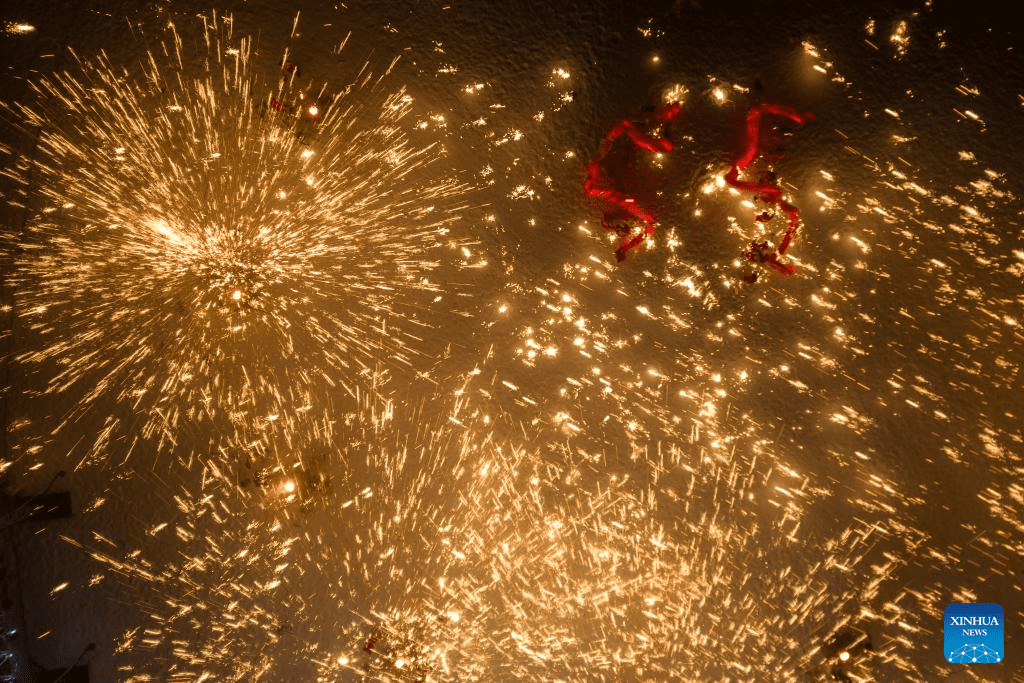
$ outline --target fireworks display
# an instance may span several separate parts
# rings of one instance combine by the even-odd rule
[[[750,34],[682,5],[654,18],[622,17],[602,5],[623,35],[571,31],[547,10],[502,28],[482,35],[469,8],[420,8],[405,18],[343,8],[312,10],[257,38],[241,34],[238,19],[205,12],[151,32],[134,29],[133,60],[75,50],[66,70],[39,76],[3,116],[35,145],[9,143],[8,203],[26,216],[3,227],[10,263],[9,397],[3,470],[8,492],[34,492],[61,468],[76,499],[76,517],[15,536],[21,556],[44,557],[23,589],[32,656],[65,666],[92,641],[91,676],[100,681],[405,681],[955,681],[963,666],[942,655],[942,611],[949,602],[998,602],[1006,609],[1006,662],[971,671],[994,681],[1024,681],[1010,658],[1021,641],[1024,443],[1021,374],[1024,251],[1019,182],[1003,149],[1024,100],[984,68],[973,74],[944,56],[962,44],[929,10],[846,16],[812,34],[766,38],[772,47],[750,47]],[[623,235],[601,224],[610,202],[644,224],[621,264],[612,256]],[[329,67],[361,29],[379,51],[342,79]],[[752,243],[785,255],[784,276],[749,277]],[[671,112],[671,127],[648,139],[625,118],[640,107]],[[11,41],[38,34],[23,17],[4,17]],[[687,33],[686,12],[712,21],[703,33]],[[105,609],[110,618],[63,617]]]

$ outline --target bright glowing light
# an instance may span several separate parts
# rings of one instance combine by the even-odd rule
[[[9,34],[25,34],[33,32],[36,30],[35,26],[26,23],[8,22],[4,24],[4,31]]]
[[[62,212],[39,212],[30,227],[32,237],[48,247],[44,256],[30,249],[15,264],[13,280],[25,305],[27,326],[45,332],[45,347],[23,358],[26,364],[44,366],[57,357],[64,367],[44,391],[68,396],[75,405],[64,427],[100,402],[119,415],[118,402],[131,406],[131,419],[111,418],[119,426],[80,446],[97,462],[118,430],[140,431],[155,440],[170,439],[187,414],[198,423],[220,421],[225,437],[240,427],[239,416],[292,411],[277,408],[321,387],[366,380],[368,369],[406,366],[423,336],[418,302],[441,287],[427,276],[465,241],[449,233],[466,187],[449,177],[436,180],[428,170],[440,151],[409,142],[403,121],[411,111],[404,92],[356,88],[325,106],[311,105],[308,111],[318,115],[316,155],[290,132],[287,111],[268,118],[258,108],[271,85],[252,67],[252,40],[231,36],[230,23],[220,18],[195,25],[203,33],[180,36],[170,27],[164,45],[137,75],[128,75],[102,57],[38,80],[36,106],[16,112],[25,125],[40,127],[38,154],[22,180],[39,187],[39,201]],[[59,321],[42,306],[58,300],[67,304]],[[93,88],[96,83],[118,83],[117,96]],[[225,308],[222,302],[244,300],[248,306]],[[281,101],[298,99],[298,94],[283,92]]]
[[[676,84],[667,88],[664,92],[662,97],[663,101],[667,104],[675,102],[683,103],[685,100],[689,90],[682,84]]]
[[[842,651],[839,655],[839,659],[844,662],[848,661],[850,658],[850,653],[846,651]]]

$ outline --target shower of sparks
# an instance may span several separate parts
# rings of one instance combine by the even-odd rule
[[[67,395],[73,402],[55,430],[75,424],[99,402],[124,407],[109,415],[81,459],[101,459],[104,445],[125,421],[140,420],[144,437],[174,442],[176,431],[212,420],[260,417],[309,402],[316,387],[352,386],[378,367],[411,367],[425,320],[421,313],[441,289],[431,274],[441,261],[463,259],[464,243],[448,234],[464,203],[466,187],[453,179],[435,179],[436,146],[414,146],[405,133],[412,97],[383,89],[391,67],[378,75],[368,63],[348,87],[302,89],[285,73],[277,84],[263,80],[251,39],[232,37],[230,19],[205,19],[196,51],[170,26],[168,41],[149,53],[137,73],[113,64],[105,57],[78,59],[76,71],[43,79],[35,87],[37,104],[16,108],[26,127],[39,129],[38,149],[23,182],[37,184],[46,204],[19,234],[9,236],[18,249],[16,280],[24,318],[45,343],[17,359],[49,376],[42,393]]]
[[[1020,358],[1024,357],[1024,255],[1019,185],[990,141],[1005,102],[970,82],[958,62],[941,79],[930,62],[924,72],[958,98],[947,112],[919,95],[874,96],[877,54],[909,68],[931,48],[908,22],[888,52],[869,42],[837,57],[824,36],[791,59],[821,94],[818,125],[793,137],[779,167],[807,225],[798,275],[748,288],[735,283],[739,255],[750,239],[752,203],[723,180],[733,151],[715,133],[748,92],[719,78],[705,91],[697,74],[665,74],[707,116],[693,116],[676,156],[695,170],[664,193],[662,224],[635,268],[619,268],[579,221],[579,162],[593,150],[552,143],[576,110],[570,85],[585,92],[586,68],[556,68],[503,103],[501,83],[469,75],[472,65],[442,66],[467,111],[426,111],[413,125],[474,151],[466,155],[498,200],[482,225],[488,236],[514,237],[513,220],[532,239],[500,245],[502,272],[471,295],[489,300],[491,312],[450,334],[463,367],[415,356],[411,339],[374,342],[365,359],[403,353],[424,384],[384,392],[370,362],[347,367],[329,355],[341,343],[356,344],[312,310],[311,302],[289,297],[289,313],[270,304],[293,272],[287,260],[274,277],[225,268],[159,195],[143,193],[142,224],[175,260],[147,256],[139,262],[167,269],[164,298],[121,283],[140,305],[90,327],[85,314],[65,313],[95,344],[59,336],[62,319],[40,310],[36,333],[57,341],[38,359],[45,370],[67,358],[96,363],[107,395],[124,399],[135,367],[164,368],[159,375],[138,374],[139,406],[146,416],[173,408],[189,385],[175,373],[190,357],[169,333],[160,356],[109,355],[146,309],[186,316],[222,377],[196,411],[230,410],[231,430],[195,430],[171,468],[132,472],[96,486],[62,539],[96,561],[91,579],[57,577],[41,592],[57,604],[89,586],[105,587],[139,616],[116,640],[117,677],[130,683],[227,681],[582,682],[941,681],[963,671],[942,658],[942,607],[951,602],[1018,600],[1023,595],[1024,443]],[[39,221],[21,242],[71,283],[93,282],[125,257],[67,247],[91,236],[113,249],[137,225],[122,217],[113,231],[104,221]],[[318,213],[307,201],[294,208],[283,200],[320,187],[334,104],[321,96],[311,144],[290,143],[293,186],[272,184],[264,203],[288,215]],[[25,257],[20,274],[35,308],[90,303]],[[265,342],[285,334],[266,320],[287,322],[302,369],[255,369]],[[374,265],[379,251],[343,248],[329,237],[320,270],[343,277],[330,256]],[[311,126],[289,88],[267,96],[287,107],[286,126]],[[217,286],[166,289],[186,276],[195,257]],[[132,160],[132,147],[119,136],[106,163],[104,179]],[[229,323],[257,331],[232,347],[215,333]],[[353,386],[331,398],[310,391],[319,376]],[[322,290],[342,295],[310,271],[301,290],[315,303]],[[165,114],[211,112],[167,85],[178,97]],[[244,150],[205,144],[209,168]],[[47,190],[53,217],[74,216],[63,195]],[[261,142],[281,145],[275,115],[267,112]],[[104,182],[77,181],[79,210]],[[251,386],[221,368],[230,360],[250,371]],[[377,306],[402,323],[413,322],[387,299]],[[661,69],[683,62],[667,40]],[[91,423],[82,430],[99,443],[111,429]],[[352,332],[375,340],[376,319]],[[412,248],[447,246],[438,235]],[[423,216],[423,230],[444,229]],[[143,283],[142,266],[126,272]]]
[[[902,563],[872,550],[879,539],[896,537],[909,555],[921,539],[897,525],[859,521],[837,531],[804,530],[818,495],[807,475],[759,456],[767,446],[745,418],[705,419],[709,436],[668,435],[678,446],[654,441],[622,460],[596,451],[599,440],[565,440],[559,424],[525,426],[512,424],[495,399],[506,387],[492,370],[471,372],[453,396],[406,408],[368,396],[345,420],[308,419],[265,434],[256,450],[273,454],[259,467],[249,458],[255,446],[201,462],[201,485],[157,486],[167,520],[144,533],[174,542],[178,559],[139,558],[131,549],[144,539],[92,539],[88,553],[120,576],[143,582],[152,612],[146,623],[121,635],[121,649],[146,651],[148,665],[124,670],[137,682],[163,671],[166,680],[349,680],[358,675],[379,681],[592,680],[758,680],[766,669],[788,677],[819,667],[821,644],[871,620],[861,611]],[[899,653],[881,647],[880,661],[899,659]],[[726,449],[716,433],[737,432]]]

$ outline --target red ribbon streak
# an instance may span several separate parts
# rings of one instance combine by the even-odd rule
[[[633,198],[602,183],[603,162],[610,152],[615,141],[624,134],[632,143],[643,150],[655,153],[667,153],[674,149],[672,142],[666,138],[656,138],[638,129],[629,120],[621,120],[604,137],[594,160],[587,165],[587,176],[584,182],[584,194],[612,203],[631,216],[643,223],[643,232],[636,236],[621,243],[616,252],[617,259],[621,261],[625,259],[627,252],[639,245],[646,236],[654,232],[655,218]],[[652,127],[670,123],[683,109],[678,102],[658,108],[651,118]]]
[[[738,180],[739,172],[746,169],[757,155],[760,135],[760,126],[762,115],[769,114],[787,118],[799,124],[814,120],[812,112],[802,113],[791,107],[767,103],[762,103],[751,108],[747,115],[746,134],[746,149],[723,179],[730,185],[739,190],[756,194],[765,204],[776,205],[787,215],[788,220],[787,229],[777,251],[767,252],[767,243],[752,243],[751,250],[745,254],[750,261],[765,263],[779,274],[787,276],[794,274],[796,270],[795,263],[783,263],[778,259],[785,254],[798,228],[800,213],[798,208],[783,199],[781,190],[773,180],[758,182],[742,181]]]
[[[766,114],[787,118],[799,124],[814,120],[813,114],[782,105],[762,103],[751,108],[747,115],[745,150],[724,178],[729,185],[739,190],[752,193],[768,205],[776,205],[788,216],[787,229],[778,249],[769,251],[767,242],[753,243],[746,256],[749,260],[766,264],[781,275],[793,275],[796,269],[794,264],[780,262],[779,257],[785,255],[799,226],[800,210],[783,199],[782,192],[773,179],[756,182],[739,180],[739,173],[747,168],[759,152],[760,127],[762,116]],[[584,195],[609,202],[643,224],[643,232],[622,242],[616,250],[617,260],[624,260],[628,251],[639,245],[646,236],[654,232],[656,218],[634,198],[610,186],[605,182],[604,163],[616,140],[624,135],[640,149],[654,153],[667,153],[674,150],[673,142],[663,137],[657,138],[640,130],[627,119],[615,124],[602,140],[596,157],[586,167],[587,174],[584,183]],[[658,108],[649,120],[652,128],[670,123],[682,112],[680,103],[673,103]]]

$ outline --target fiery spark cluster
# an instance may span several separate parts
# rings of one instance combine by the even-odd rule
[[[195,48],[175,31],[133,71],[104,58],[80,59],[75,71],[45,78],[35,85],[35,103],[17,109],[27,128],[38,127],[38,148],[25,181],[37,183],[46,205],[13,241],[19,251],[16,278],[27,323],[45,342],[17,359],[46,377],[45,395],[63,394],[73,402],[56,429],[77,423],[99,402],[121,407],[107,417],[82,459],[101,458],[105,442],[129,420],[142,421],[141,435],[165,445],[196,425],[266,417],[310,403],[315,389],[341,386],[348,390],[378,368],[410,367],[437,283],[431,273],[459,241],[448,235],[463,206],[466,187],[431,168],[440,154],[434,145],[415,145],[405,133],[413,99],[402,91],[388,93],[368,64],[342,89],[303,90],[287,72],[274,81],[249,38],[234,39],[228,19],[207,19]]]
[[[378,680],[382,681],[525,680],[550,677],[556,680],[759,680],[766,668],[793,677],[821,670],[822,649],[851,625],[864,626],[863,604],[874,599],[903,561],[874,551],[877,539],[895,539],[909,554],[921,539],[895,525],[855,522],[837,531],[801,530],[818,494],[807,476],[756,457],[764,445],[745,437],[729,452],[708,453],[679,435],[664,435],[677,445],[654,443],[626,465],[612,457],[588,455],[586,445],[557,449],[558,429],[533,426],[530,440],[493,398],[499,384],[493,372],[477,369],[451,395],[411,409],[365,395],[354,412],[327,430],[327,420],[308,420],[262,438],[276,465],[257,475],[241,449],[197,461],[201,484],[182,476],[157,482],[169,521],[115,542],[101,538],[90,541],[88,553],[123,577],[145,584],[148,627],[129,630],[120,640],[123,651],[146,652],[146,664],[123,669],[134,682],[161,675],[167,680]],[[170,557],[155,548],[141,557],[130,548],[151,542],[148,535],[175,546]],[[900,662],[900,652],[882,647],[877,659]],[[742,420],[716,421],[721,431],[737,431]]]

